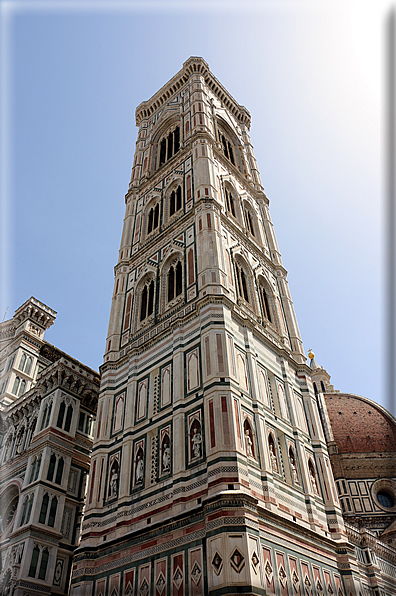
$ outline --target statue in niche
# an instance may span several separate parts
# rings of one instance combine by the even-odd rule
[[[279,473],[279,469],[275,448],[273,441],[270,441],[269,444],[270,453],[271,465],[273,471],[277,473]]]
[[[193,458],[197,458],[201,456],[201,452],[202,438],[200,431],[200,427],[194,427],[193,431],[193,435],[191,439],[192,443],[193,454]]]
[[[296,463],[292,450],[290,450],[289,454],[290,458],[290,462],[292,473],[293,482],[296,484],[299,484],[299,480],[298,475]]]
[[[113,465],[111,470],[110,481],[110,485],[109,498],[113,498],[117,496],[118,492],[118,463],[115,461]]]
[[[170,472],[171,456],[170,442],[169,437],[166,436],[163,442],[162,457],[162,472]]]
[[[143,483],[144,466],[143,457],[143,452],[141,448],[140,447],[137,454],[136,463],[135,482],[136,484]]]
[[[252,442],[249,430],[247,427],[245,430],[245,442],[246,452],[248,457],[253,457]]]
[[[319,492],[317,482],[315,475],[314,469],[313,469],[312,465],[309,465],[309,473],[311,481],[312,488],[314,493],[319,496]]]

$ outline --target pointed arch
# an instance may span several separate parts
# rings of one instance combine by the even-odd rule
[[[167,308],[169,304],[174,305],[174,303],[182,300],[185,286],[184,263],[184,256],[179,250],[173,250],[165,260],[161,267],[160,273],[161,289],[161,306],[162,312]]]
[[[240,200],[239,195],[233,184],[226,179],[223,184],[223,193],[226,210],[229,215],[231,215],[240,225],[242,222],[242,216]]]
[[[264,275],[260,273],[257,278],[257,286],[262,323],[266,324],[270,323],[274,327],[278,333],[281,333],[281,328],[277,306],[277,302],[270,284]]]
[[[234,257],[234,265],[238,299],[242,304],[247,305],[256,312],[256,305],[255,292],[252,272],[248,263],[238,252]]]
[[[156,299],[156,279],[157,273],[153,267],[147,267],[144,273],[137,282],[135,290],[135,298],[133,322],[133,329],[136,330],[153,322],[155,317]]]
[[[246,168],[238,136],[233,128],[223,118],[219,117],[217,119],[217,124],[219,148],[226,159],[244,175],[246,175]]]
[[[166,119],[154,135],[151,147],[151,158],[150,156],[151,169],[154,171],[161,167],[179,152],[180,148],[180,119],[177,115],[172,115]]]
[[[248,200],[244,199],[242,204],[245,222],[245,227],[249,235],[254,238],[257,242],[261,243],[261,237],[257,214],[254,208]]]

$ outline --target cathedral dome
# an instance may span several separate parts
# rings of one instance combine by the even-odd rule
[[[382,407],[368,399],[357,395],[337,394],[325,394],[325,400],[335,441],[337,445],[339,453],[358,453],[391,452],[396,451],[396,419]]]

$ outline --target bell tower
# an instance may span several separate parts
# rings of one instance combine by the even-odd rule
[[[348,564],[351,551],[347,541],[315,398],[287,280],[269,212],[269,202],[262,185],[249,134],[250,115],[215,78],[202,58],[190,57],[176,75],[149,100],[137,106],[136,121],[139,130],[128,192],[105,352],[89,486],[80,547],[76,553],[72,577],[72,594],[133,595],[276,594],[355,594],[355,569]],[[338,564],[338,552],[342,552],[342,573]]]

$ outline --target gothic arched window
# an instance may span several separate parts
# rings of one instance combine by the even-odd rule
[[[58,464],[55,479],[55,483],[60,485],[62,481],[63,470],[64,466],[64,461],[62,457],[58,459]]]
[[[149,281],[144,285],[141,296],[140,321],[144,320],[148,317],[153,314],[154,306],[154,280]]]
[[[226,188],[224,189],[226,201],[226,208],[228,212],[232,214],[235,219],[236,217],[235,199],[233,193],[230,189]]]
[[[173,157],[180,149],[180,129],[178,125],[166,135],[163,137],[159,143],[159,162],[158,167],[162,166],[167,161]]]
[[[18,396],[18,397],[22,396],[25,391],[26,383],[25,379],[21,379],[17,376],[15,379],[12,392],[13,394]]]
[[[19,370],[23,371],[26,361],[27,357],[25,353],[23,353],[21,357],[21,359],[19,365]]]
[[[66,409],[66,405],[64,401],[62,401],[59,410],[57,422],[56,426],[68,432],[70,431],[70,429],[73,413],[73,408],[71,404]],[[66,418],[64,417],[66,412]]]
[[[20,525],[21,526],[28,523],[30,518],[33,502],[34,498],[34,494],[33,494],[26,496],[23,507],[21,520]]]
[[[147,231],[147,235],[149,234],[159,226],[159,203],[158,203],[150,209],[148,216]]]
[[[43,497],[42,502],[39,519],[39,523],[45,524],[46,520],[47,513],[49,501],[49,496],[47,492]]]
[[[232,145],[230,141],[226,138],[224,134],[220,133],[220,139],[222,144],[223,152],[226,158],[230,160],[233,165],[235,165],[234,153]]]
[[[64,429],[67,432],[71,431],[70,430],[71,422],[73,413],[73,409],[71,405],[69,405],[67,411],[65,424]]]
[[[252,216],[250,211],[247,208],[245,212],[246,214],[246,221],[247,227],[250,232],[254,237],[255,235],[255,234]]]
[[[53,479],[55,468],[56,462],[56,458],[55,454],[52,454],[50,458],[50,460],[47,475],[47,480],[52,481]]]
[[[182,190],[180,184],[176,189],[172,190],[169,201],[169,215],[171,216],[182,208]]]
[[[51,504],[48,518],[47,525],[51,527],[54,527],[57,508],[58,501],[57,503],[57,498],[54,496],[51,501]]]
[[[30,372],[31,367],[33,359],[30,355],[27,359],[24,371],[27,374],[31,373]]]
[[[42,421],[41,425],[40,430],[48,426],[51,414],[52,408],[52,401],[48,403],[47,403],[44,409],[42,417]]]
[[[246,302],[250,302],[248,289],[247,278],[246,274],[243,267],[239,264],[236,264],[236,269],[237,285],[240,298],[241,296]]]
[[[28,575],[30,577],[35,577],[37,568],[38,561],[40,553],[40,548],[36,545],[33,549]]]
[[[41,559],[39,571],[38,578],[42,580],[45,580],[48,562],[49,556],[49,552],[47,548],[43,548]]]
[[[29,483],[36,481],[38,477],[40,469],[41,463],[41,455],[38,457],[36,456],[33,461],[30,474]]]
[[[62,402],[59,409],[58,417],[56,426],[60,428],[64,427],[63,426],[63,422],[65,413],[66,405],[64,401],[62,401]]]
[[[172,301],[175,297],[179,296],[182,292],[182,266],[180,261],[178,261],[175,267],[172,265],[169,270],[168,275],[167,294],[167,298],[168,302]]]
[[[261,284],[259,288],[259,290],[261,301],[261,305],[263,317],[272,323],[273,323],[273,318],[270,305],[270,296],[268,290]]]

